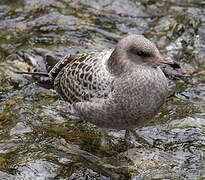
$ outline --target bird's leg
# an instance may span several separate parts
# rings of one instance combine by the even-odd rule
[[[131,139],[130,134],[130,130],[126,130],[125,133],[125,140],[128,141],[129,140],[130,142]]]
[[[105,129],[100,129],[101,135],[102,136],[101,139],[101,145],[105,150],[105,148],[108,144],[108,142],[105,137],[106,133]]]
[[[142,135],[141,137],[138,133],[137,134],[135,130],[126,130],[125,135],[125,140],[127,147],[127,148],[140,147],[146,147],[151,145],[149,141],[145,139]]]
[[[132,142],[133,139],[131,135],[132,134],[130,130],[126,130],[125,133],[125,141],[127,149],[128,151],[129,148],[133,148],[133,147],[135,143]]]

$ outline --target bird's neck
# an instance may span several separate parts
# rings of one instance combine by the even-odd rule
[[[118,50],[117,52],[116,48],[112,53],[107,62],[107,65],[109,72],[115,76],[118,76],[123,73],[126,72],[126,71],[128,67],[128,65],[126,61],[125,62],[126,57],[125,56],[127,55],[125,55]]]

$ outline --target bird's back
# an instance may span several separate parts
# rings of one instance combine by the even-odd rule
[[[105,98],[110,91],[110,86],[112,78],[106,67],[106,63],[112,51],[108,50],[109,51],[97,51],[83,54],[79,55],[69,55],[60,60],[51,70],[49,73],[50,78],[53,82],[55,89],[63,99],[72,103],[74,102],[91,100],[93,98]]]

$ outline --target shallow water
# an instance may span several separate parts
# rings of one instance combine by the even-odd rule
[[[156,1],[146,0],[81,0],[77,1],[71,0],[18,0],[14,1],[0,0],[0,7],[0,136],[0,179],[79,179],[83,178],[94,179],[205,179],[205,63],[205,3],[201,0],[184,0],[180,1],[174,0],[169,1],[163,0]],[[123,140],[124,131],[108,130],[105,138],[109,143],[102,148],[100,130],[91,124],[84,122],[69,114],[70,105],[59,98],[56,93],[37,86],[30,77],[15,73],[16,70],[26,71],[33,66],[42,67],[42,58],[34,49],[48,50],[60,57],[68,53],[76,53],[98,49],[114,47],[117,41],[128,34],[144,34],[155,43],[164,56],[180,61],[182,68],[181,72],[175,72],[167,73],[170,85],[170,91],[168,99],[158,114],[152,122],[143,127],[137,128],[134,138],[135,148],[126,149],[126,145]]]

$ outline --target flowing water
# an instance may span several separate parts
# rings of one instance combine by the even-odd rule
[[[0,7],[0,179],[16,180],[27,179],[36,180],[59,179],[63,180],[86,179],[190,179],[205,179],[205,30],[205,2],[201,0],[160,0],[156,1],[148,0],[11,0],[0,0]],[[30,76],[15,73],[15,71],[29,71],[33,66],[37,68],[43,68],[42,57],[37,51],[52,51],[56,56],[61,57],[69,53],[76,53],[114,47],[117,41],[128,34],[142,34],[155,43],[163,55],[180,62],[182,69],[178,72],[167,70],[167,77],[169,78],[170,90],[169,96],[166,102],[152,122],[142,127],[136,128],[133,137],[135,146],[128,148],[124,141],[124,131],[108,130],[105,137],[107,143],[103,147],[101,142],[102,138],[101,131],[93,125],[74,117],[69,113],[70,105],[59,98],[55,91],[48,90],[38,86]]]

